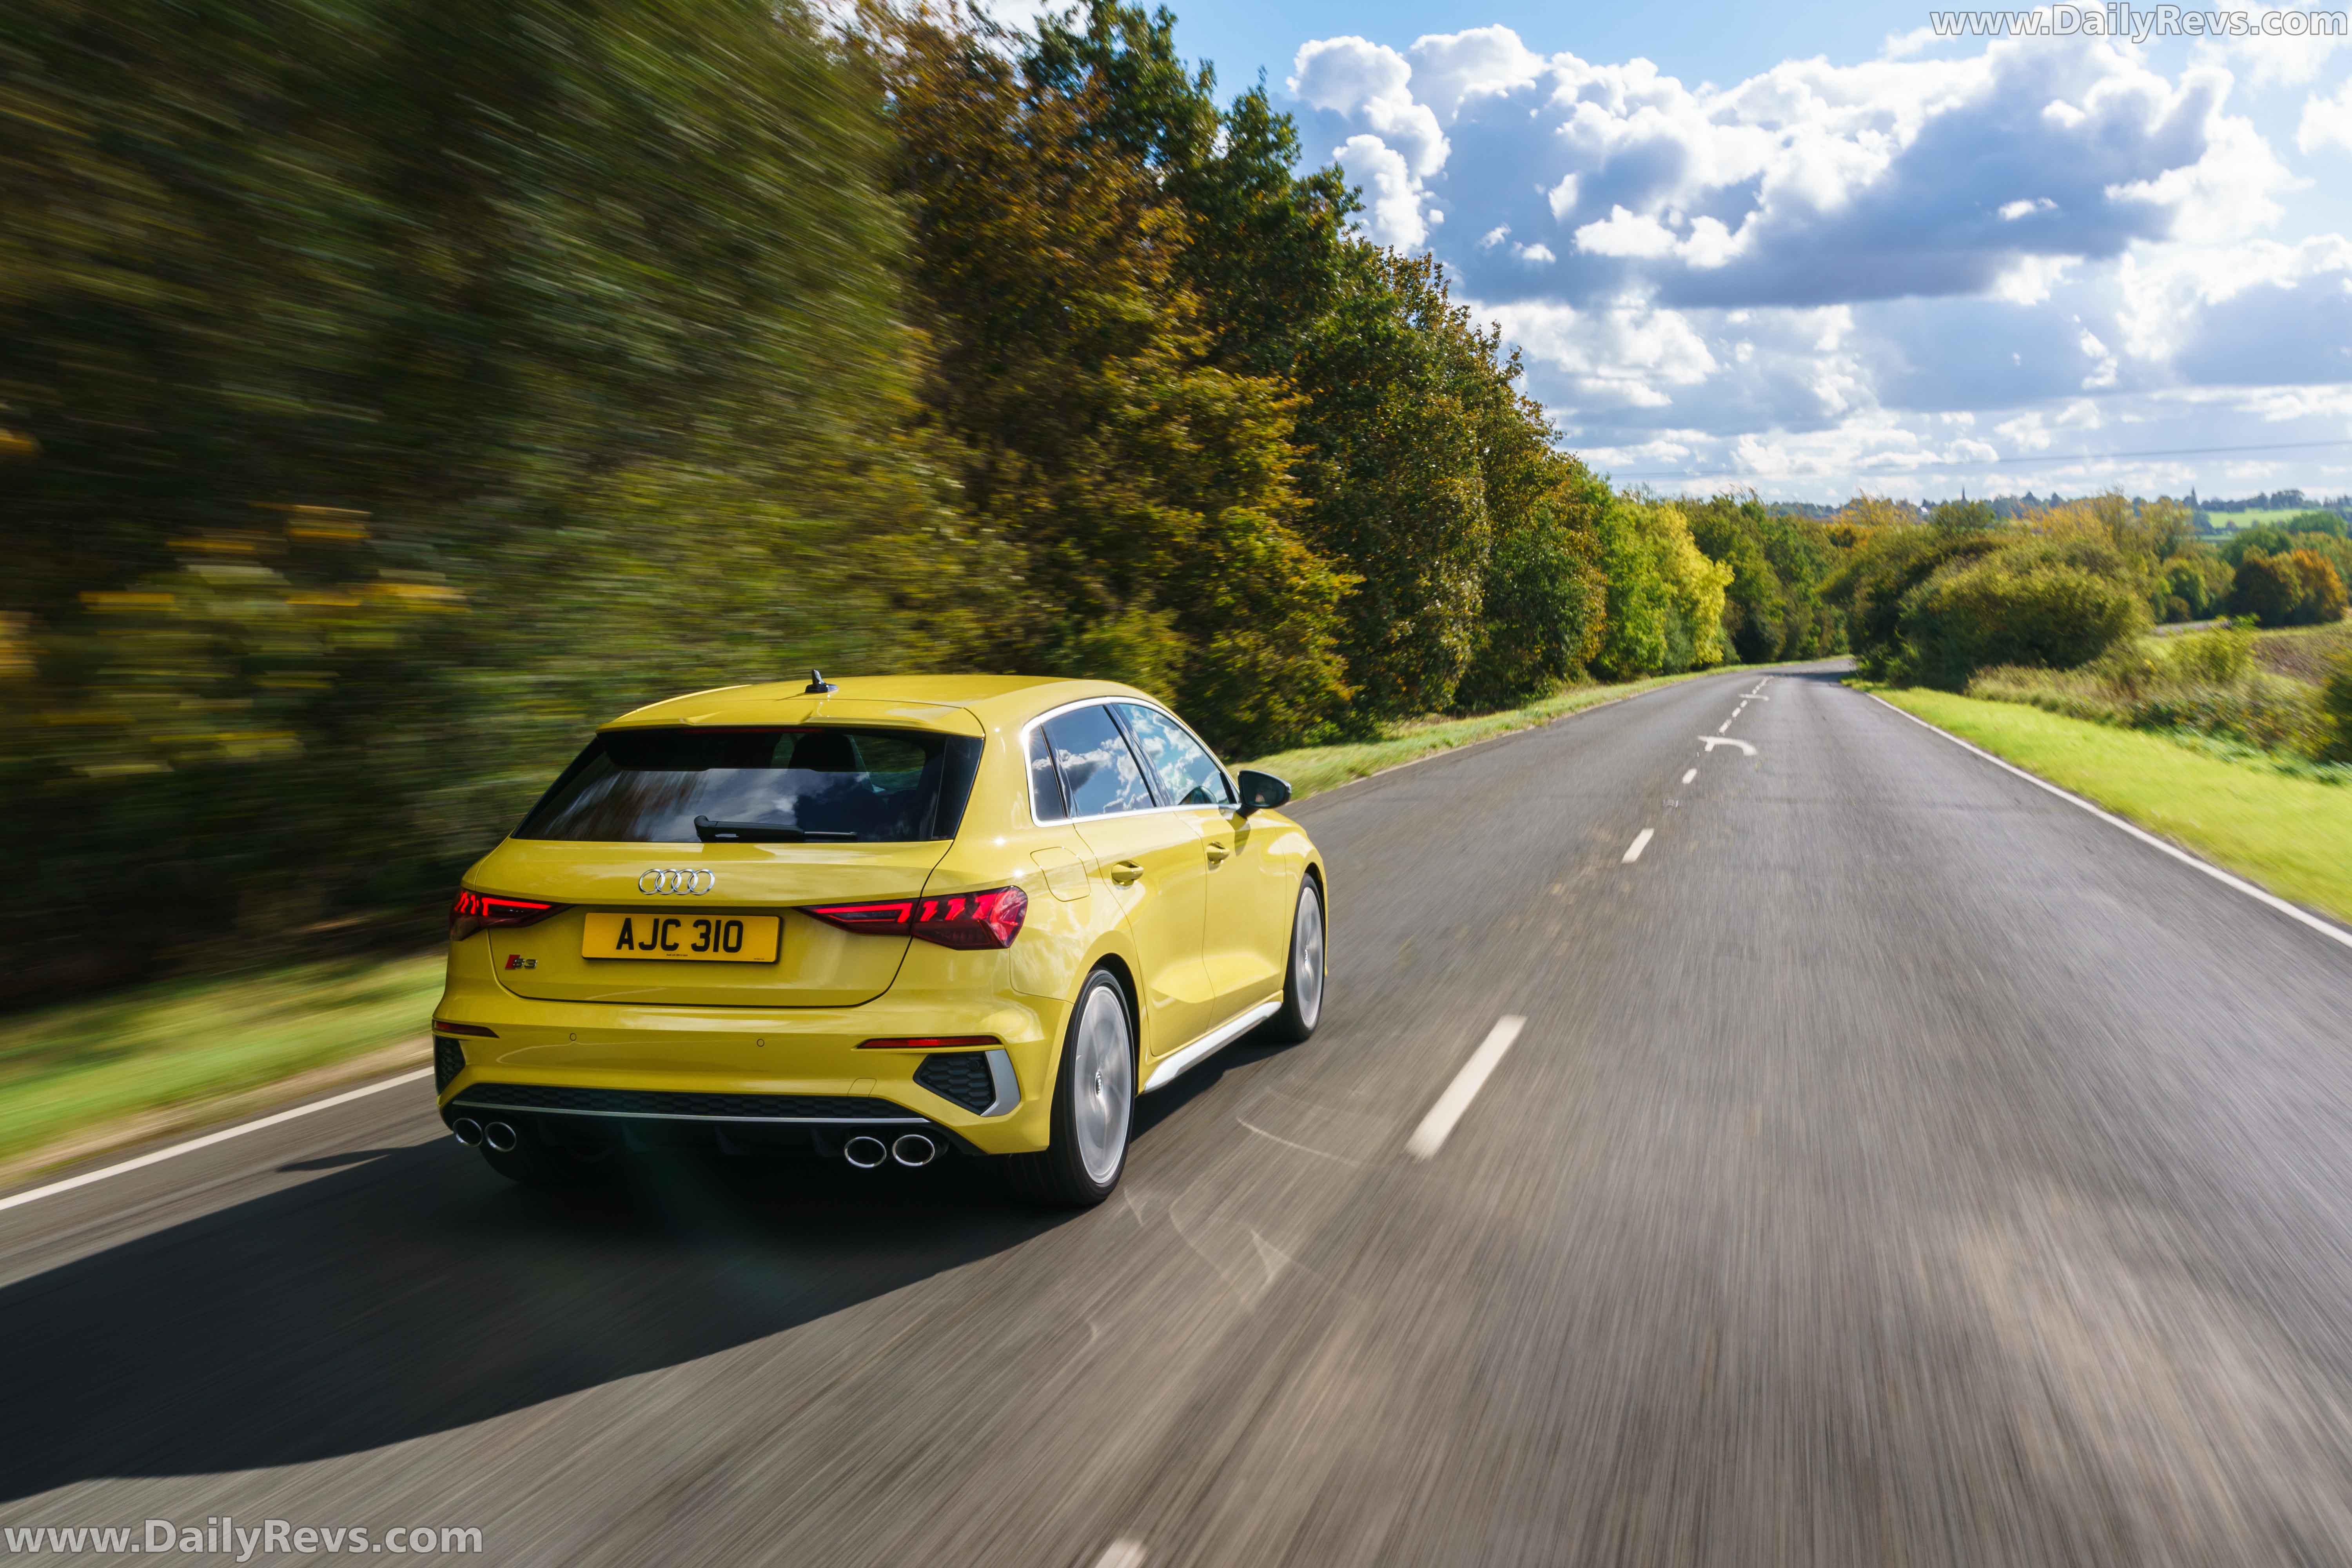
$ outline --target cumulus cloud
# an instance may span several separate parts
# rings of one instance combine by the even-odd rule
[[[2297,147],[2305,153],[2314,153],[2327,148],[2352,153],[2352,79],[2348,79],[2331,98],[2314,93],[2305,101],[2297,133]]]
[[[1288,80],[1309,153],[1324,148],[1364,191],[1363,232],[1411,249],[1433,244],[1441,204],[1460,239],[1440,251],[1480,319],[1499,322],[1569,440],[1627,460],[1797,479],[1841,471],[1919,481],[1998,462],[2056,460],[2074,443],[2156,446],[2166,421],[2189,421],[2183,443],[2217,444],[2216,427],[2334,417],[2315,388],[2352,384],[2352,242],[2336,236],[2269,240],[2297,180],[2231,100],[2242,77],[2280,84],[2310,79],[2264,51],[2218,47],[2168,73],[2130,45],[2099,37],[1997,40],[1961,58],[1906,38],[1861,64],[1789,60],[1727,86],[1685,84],[1642,58],[1612,64],[1534,51],[1508,27],[1423,37],[1403,50],[1350,37],[1300,48]],[[2352,82],[2305,105],[2299,149],[2352,152]],[[2191,415],[2185,393],[2242,389]],[[2144,462],[2130,470],[2156,482],[2174,470]]]

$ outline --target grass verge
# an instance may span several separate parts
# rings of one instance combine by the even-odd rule
[[[1400,725],[1380,740],[1307,748],[1280,752],[1243,764],[1276,774],[1289,783],[1297,800],[1444,752],[1555,721],[1570,714],[1723,669],[1775,668],[1771,666],[1728,666],[1612,685],[1579,686],[1523,708],[1462,719],[1430,719]]]
[[[399,1047],[422,1040],[442,983],[444,961],[438,952],[399,960],[302,965],[215,980],[163,983],[0,1019],[0,1183],[138,1140],[154,1137],[370,1072],[394,1070]],[[1286,778],[1299,799],[1439,752],[1536,725],[1710,671],[1696,671],[1617,685],[1580,687],[1524,708],[1466,719],[1416,721],[1378,741],[1286,752],[1252,763]]]
[[[2268,765],[2190,749],[2163,736],[2118,729],[2015,703],[1978,700],[1929,690],[1881,689],[1877,693],[1891,703],[2287,898],[2352,923],[2352,789],[2284,774]]]
[[[296,1079],[324,1084],[337,1067],[396,1066],[375,1058],[423,1037],[441,986],[446,959],[439,952],[401,959],[303,964],[245,976],[142,985],[108,997],[65,1004],[0,1020],[0,1179],[220,1116],[247,1092]]]

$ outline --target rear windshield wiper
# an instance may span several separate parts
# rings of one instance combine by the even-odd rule
[[[698,837],[704,843],[745,842],[854,842],[858,837],[855,833],[807,830],[790,826],[749,822],[716,821],[705,816],[698,816],[693,822]]]

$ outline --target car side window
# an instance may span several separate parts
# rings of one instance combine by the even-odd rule
[[[1188,805],[1214,805],[1233,804],[1234,797],[1222,771],[1197,741],[1169,716],[1141,704],[1119,703],[1119,714],[1143,754],[1143,762],[1158,783],[1161,798],[1169,803]]]
[[[1074,817],[1144,810],[1155,805],[1138,760],[1108,710],[1097,704],[1059,715],[1042,725]]]
[[[1070,813],[1045,728],[1041,726],[1029,734],[1027,763],[1034,818],[1040,823],[1066,819]]]

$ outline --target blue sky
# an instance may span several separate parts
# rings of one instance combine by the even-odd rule
[[[1339,161],[1367,195],[1366,233],[1446,261],[1460,297],[1519,346],[1564,443],[1614,476],[1669,491],[1749,486],[1769,499],[1838,500],[1861,490],[1902,496],[2026,491],[2240,494],[2291,485],[2334,495],[2352,485],[2352,38],[1934,40],[1925,4],[1540,7],[1512,0],[1452,5],[1191,0],[1177,9],[1180,46],[1234,89],[1263,75],[1317,162]]]

